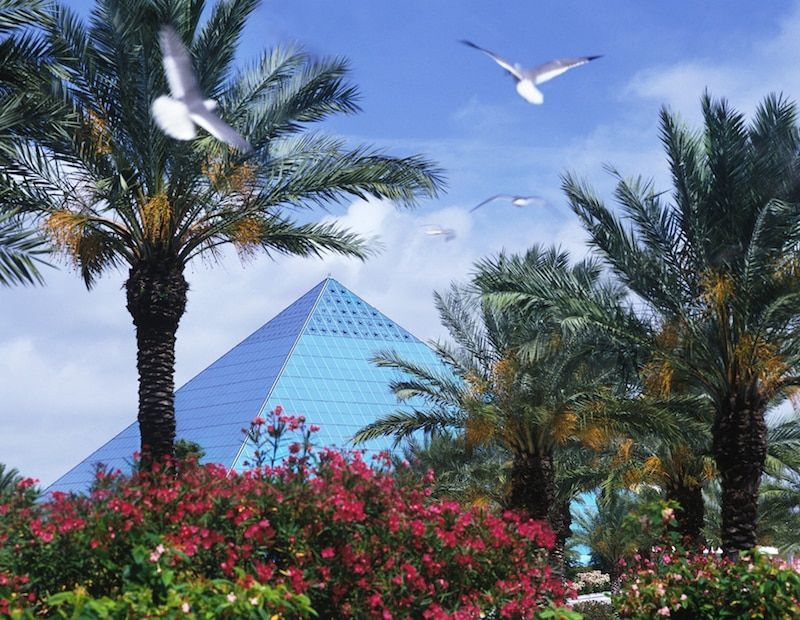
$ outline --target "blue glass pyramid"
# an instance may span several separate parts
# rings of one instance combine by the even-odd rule
[[[373,366],[368,360],[379,350],[394,349],[406,359],[423,365],[436,366],[441,364],[428,346],[332,278],[328,277],[176,391],[175,398],[177,438],[197,442],[206,452],[203,460],[238,469],[249,452],[242,429],[257,415],[264,414],[280,404],[286,413],[305,416],[306,420],[321,427],[315,438],[315,446],[347,447],[353,434],[368,423],[398,408],[397,401],[388,386],[391,380],[398,377],[397,371]],[[97,463],[128,473],[133,454],[141,446],[138,423],[134,422],[53,483],[46,491],[85,492],[93,480]],[[358,447],[370,450],[381,450],[390,448],[391,439],[382,438]]]

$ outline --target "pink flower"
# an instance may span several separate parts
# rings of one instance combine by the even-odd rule
[[[663,521],[666,522],[670,521],[672,519],[674,512],[675,511],[671,508],[664,508],[661,513]]]
[[[256,426],[260,426],[264,424],[265,423],[265,419],[260,416],[256,416],[252,421],[252,425]]]
[[[181,610],[185,613],[189,613],[191,607],[190,607],[189,603],[185,602],[181,605]]]
[[[327,559],[334,557],[335,553],[333,549],[334,548],[327,547],[321,551],[321,557]]]
[[[235,602],[237,597],[236,596],[233,592],[230,592],[226,597],[227,600],[231,603]]]
[[[661,616],[670,616],[670,610],[668,607],[664,606],[657,611],[657,614]]]

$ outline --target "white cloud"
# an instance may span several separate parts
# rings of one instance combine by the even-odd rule
[[[692,122],[699,120],[699,97],[706,87],[713,96],[726,98],[744,113],[751,114],[766,94],[772,92],[781,92],[795,99],[800,98],[800,74],[796,71],[800,57],[800,3],[796,3],[793,10],[779,23],[777,34],[767,39],[753,42],[744,42],[738,50],[724,59],[696,59],[666,66],[648,68],[635,75],[625,95],[634,95],[666,104]]]

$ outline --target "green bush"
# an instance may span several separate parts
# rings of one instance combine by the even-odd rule
[[[580,613],[584,620],[618,620],[619,618],[612,604],[595,601],[588,601],[579,603],[572,606],[573,611]]]

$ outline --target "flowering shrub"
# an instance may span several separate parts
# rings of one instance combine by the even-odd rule
[[[620,593],[612,599],[622,618],[647,619],[667,617],[689,620],[715,620],[721,618],[743,619],[758,618],[781,620],[792,620],[799,617],[800,601],[800,565],[791,565],[754,552],[742,554],[736,560],[717,556],[710,553],[683,550],[675,531],[674,509],[672,505],[654,506],[655,514],[638,516],[638,521],[645,529],[655,532],[661,527],[661,543],[651,546],[647,554],[637,554],[629,571],[625,576]]]
[[[765,618],[779,620],[797,619],[800,606],[800,575],[795,568],[756,553],[740,556],[738,560],[718,558],[711,554],[695,554],[663,552],[654,560],[644,560],[629,574],[622,591],[614,600],[622,618],[646,619],[665,617],[696,620],[726,618]]]
[[[187,605],[201,616],[213,608],[237,617],[253,606],[298,618],[308,614],[307,601],[321,618],[477,618],[484,614],[507,618],[534,618],[538,610],[562,602],[567,593],[546,567],[546,552],[555,542],[551,530],[514,512],[497,513],[429,499],[428,480],[400,487],[384,459],[369,465],[358,455],[324,451],[312,461],[302,442],[280,466],[271,464],[269,445],[282,412],[251,426],[252,440],[265,442],[267,459],[249,471],[231,475],[221,466],[184,463],[125,479],[101,472],[90,497],[55,494],[37,505],[18,492],[0,511],[0,613],[27,605],[34,613],[45,614],[63,605],[73,613],[81,604],[122,617],[141,616],[143,608],[164,616]],[[283,431],[307,432],[302,424],[287,417]]]
[[[609,591],[611,587],[609,574],[596,570],[577,573],[575,579],[574,586],[578,594],[588,594]]]

